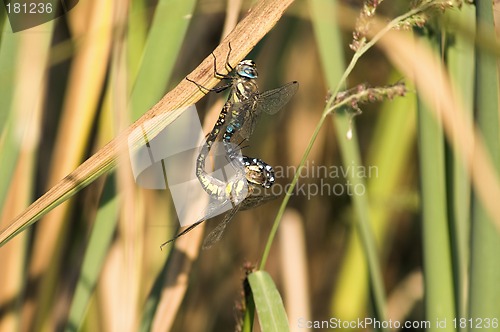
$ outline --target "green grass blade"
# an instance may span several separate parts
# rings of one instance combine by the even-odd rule
[[[158,274],[147,298],[143,308],[139,331],[146,332],[151,330],[154,318],[162,292],[165,277],[164,276],[168,270],[171,265],[169,264],[170,260],[167,260],[166,264],[164,264],[162,271]]]
[[[66,327],[66,331],[76,331],[80,329],[85,316],[90,298],[94,292],[94,289],[101,272],[101,268],[106,257],[110,243],[111,243],[118,219],[118,198],[115,192],[115,183],[111,177],[106,180],[101,201],[101,205],[98,211],[88,244],[81,270],[72,302],[68,320]]]
[[[268,273],[264,271],[258,271],[248,275],[248,279],[256,308],[261,329],[264,332],[270,332],[274,331],[279,332],[289,331],[288,321],[281,297],[272,279]]]
[[[4,204],[15,168],[16,162],[17,164],[20,149],[18,139],[15,134],[15,125],[13,124],[12,116],[7,119],[2,132],[0,132],[0,160],[2,160],[2,166],[0,169],[0,206],[1,208]]]
[[[361,195],[352,195],[352,200],[356,214],[357,220],[355,225],[361,241],[367,261],[373,296],[375,316],[379,320],[385,320],[386,314],[386,301],[380,262],[378,245],[376,245],[371,218],[369,212],[369,203],[366,193]],[[345,136],[350,127],[348,116],[336,114],[333,120],[336,130],[337,137],[342,155],[342,162],[345,167],[363,168],[357,138],[357,136],[354,129],[352,139],[348,140]],[[364,178],[358,176],[358,172],[349,172],[348,179],[354,188],[366,188],[366,183]]]
[[[0,145],[0,160],[2,160],[2,165],[0,168],[0,207],[2,207],[12,178],[14,168],[18,158],[19,148],[14,128],[15,121],[14,116],[15,113],[11,111],[12,100],[16,86],[15,81],[15,70],[16,66],[19,41],[19,34],[13,34],[8,26],[8,21],[4,24],[2,37],[0,45]]]
[[[242,328],[242,332],[252,332],[253,330],[253,326],[255,314],[255,302],[248,282],[248,278],[244,281],[245,299],[245,309],[246,307],[245,313],[243,319]]]
[[[444,132],[440,122],[434,117],[430,107],[436,107],[436,105],[425,105],[420,102],[418,113],[418,128],[419,150],[420,159],[422,219],[424,273],[425,283],[425,301],[426,319],[434,322],[438,319],[445,319],[450,323],[455,316],[454,285],[450,239],[447,209],[447,197],[446,186]],[[434,331],[456,331],[451,323],[441,330],[436,325],[432,325]],[[434,49],[438,50],[437,42]]]
[[[340,53],[343,48],[338,27],[335,19],[325,17],[325,13],[336,13],[332,4],[328,5],[326,1],[311,1],[311,10],[313,14],[313,22],[326,78],[329,86],[334,87],[340,84],[345,85],[345,82],[340,82],[342,73],[345,67],[343,57]],[[356,224],[368,263],[373,294],[375,314],[378,320],[385,320],[385,295],[377,250],[370,220],[367,195],[353,195],[352,199],[358,220]],[[353,130],[353,137],[350,141],[345,136],[350,127],[349,118],[345,115],[335,114],[333,119],[344,167],[362,167],[356,134]],[[357,176],[357,172],[349,172],[350,178],[348,179],[354,187],[359,186],[366,189],[366,184],[363,178]],[[335,36],[332,41],[331,35]]]
[[[368,170],[374,165],[377,173],[369,177],[367,190],[370,200],[370,216],[373,220],[375,237],[379,246],[386,241],[394,226],[391,222],[395,212],[399,210],[402,199],[394,198],[401,195],[401,181],[406,175],[413,152],[412,145],[414,144],[416,127],[416,99],[414,94],[409,94],[404,98],[397,98],[393,100],[384,102],[378,119],[367,159]],[[343,320],[353,320],[363,315],[366,309],[366,303],[369,298],[367,268],[362,246],[357,233],[352,232],[336,285],[332,305],[331,314]],[[397,81],[402,75],[394,73],[388,83]]]
[[[195,0],[160,0],[156,8],[154,16],[150,31],[149,31],[140,66],[132,92],[131,98],[132,116],[134,120],[140,117],[143,113],[157,102],[164,94],[171,76],[172,71],[186,33],[196,2]]]
[[[130,4],[130,8],[128,24],[127,39],[128,72],[131,78],[128,83],[130,84],[129,88],[131,92],[141,64],[141,59],[143,55],[147,36],[148,23],[147,4],[142,0],[132,0]]]
[[[6,12],[5,7],[1,6],[3,7],[0,7],[0,26],[4,26],[5,22],[8,20],[7,15],[7,10]],[[0,36],[0,42],[3,37],[3,36],[4,35]]]
[[[500,297],[499,281],[500,277],[500,265],[498,261],[498,254],[500,250],[500,235],[490,216],[484,208],[482,202],[478,197],[474,195],[472,209],[472,240],[470,290],[470,316],[473,320],[473,325],[470,330],[479,330],[480,326],[475,325],[479,322],[475,319],[500,318],[500,307],[497,302]],[[498,83],[497,60],[495,56],[482,49],[476,49],[476,73],[475,104],[477,123],[492,161],[493,166],[498,174],[500,170],[499,116],[498,111]],[[478,26],[477,30],[478,36],[485,35],[495,36],[492,3],[489,1],[477,1],[476,5]]]
[[[7,22],[3,26],[0,44],[0,74],[2,79],[0,81],[0,132],[2,132],[10,112],[7,112],[10,108],[15,87],[14,81],[15,77],[15,71],[17,59],[19,40],[19,34],[13,34]]]
[[[470,246],[470,232],[471,212],[470,208],[471,188],[470,177],[465,158],[449,146],[450,161],[448,181],[451,181],[448,185],[449,201],[448,201],[451,225],[453,264],[455,279],[456,310],[459,317],[467,317],[468,279],[468,271],[470,260],[469,254]],[[446,55],[447,65],[456,95],[462,99],[465,112],[464,116],[471,125],[473,121],[474,83],[474,46],[464,33],[450,28],[447,32]],[[475,7],[471,5],[465,5],[458,11],[447,11],[445,18],[451,21],[458,22],[469,31],[474,31]],[[468,330],[458,327],[463,331]],[[453,138],[458,141],[459,137]]]

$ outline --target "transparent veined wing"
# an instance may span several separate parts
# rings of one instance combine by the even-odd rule
[[[225,214],[223,219],[206,237],[203,244],[203,249],[205,250],[210,248],[220,240],[227,226],[232,220],[236,213],[241,210],[245,210],[257,207],[271,200],[277,199],[278,195],[275,195],[272,191],[268,190],[264,190],[261,188],[257,188],[258,190],[249,195],[242,203],[234,207],[229,212]]]
[[[232,206],[232,207],[229,213],[236,209],[235,214],[239,208],[242,203],[236,205],[228,199],[222,202],[218,201],[212,201],[206,208],[203,212],[201,218],[197,221],[186,228],[171,239],[163,243],[160,247],[161,248],[168,244],[173,242],[179,238],[183,236],[204,222],[220,214],[221,209],[225,209],[228,210],[227,207]]]
[[[246,108],[247,110],[247,114],[245,114],[245,121],[238,134],[244,139],[248,140],[254,130],[259,117],[262,112],[272,115],[280,111],[291,99],[297,91],[299,86],[298,82],[294,81],[288,83],[281,87],[261,93],[257,98],[256,102],[250,101]]]
[[[260,94],[258,98],[257,105],[255,108],[255,113],[260,114],[262,111],[268,114],[274,114],[281,110],[291,99],[295,94],[298,90],[299,84],[296,80],[288,83],[281,87],[271,90],[266,91]]]
[[[204,240],[202,248],[205,250],[210,248],[221,239],[224,231],[226,227],[232,219],[237,212],[241,209],[241,203],[232,209],[227,213],[224,216],[223,220],[208,234]]]
[[[203,244],[203,249],[209,249],[222,238],[226,226],[230,223],[234,216],[238,211],[253,208],[263,204],[278,197],[267,190],[265,195],[258,196],[252,195],[248,196],[242,203],[235,206],[228,212],[224,215],[223,219],[206,237]],[[162,244],[159,248],[163,248],[166,245],[173,242],[180,237],[183,236],[204,222],[210,219],[214,214],[216,210],[220,209],[220,203],[216,205],[213,201],[207,208],[204,214],[205,216],[181,232],[171,239]],[[229,200],[222,204],[232,204]]]

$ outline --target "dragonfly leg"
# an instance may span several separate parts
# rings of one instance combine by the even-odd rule
[[[232,50],[230,42],[228,43],[229,49],[228,54],[227,54],[225,66],[227,71],[230,72],[231,72],[235,69],[230,65],[229,61],[229,57]]]
[[[231,79],[231,77],[230,75],[226,75],[218,72],[216,66],[216,57],[214,53],[211,53],[214,59],[214,64],[213,62],[214,70],[214,77],[218,79]],[[230,72],[229,70],[228,72]]]
[[[186,80],[196,85],[201,92],[205,94],[207,94],[210,92],[214,92],[219,93],[225,90],[231,86],[231,84],[230,83],[222,86],[211,89],[205,87],[198,83],[193,80],[192,80],[187,77],[186,76]]]
[[[211,53],[214,59],[214,64],[213,62],[214,68],[214,77],[220,79],[229,79],[233,78],[229,75],[226,75],[218,72],[216,66],[216,57],[214,53],[213,52]],[[234,68],[230,65],[229,60],[230,55],[232,50],[230,43],[229,44],[229,50],[226,57],[225,68],[228,72],[228,73],[232,72]]]
[[[199,90],[203,93],[206,94],[212,90],[207,88],[206,88],[196,82],[192,80],[187,77],[186,76],[186,80],[196,85]]]

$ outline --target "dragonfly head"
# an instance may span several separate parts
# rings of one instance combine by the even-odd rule
[[[252,79],[256,78],[258,77],[258,73],[257,71],[255,62],[252,60],[243,60],[237,65],[236,70],[237,75],[238,75],[245,78]]]

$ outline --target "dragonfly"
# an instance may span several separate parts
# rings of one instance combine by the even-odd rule
[[[220,239],[226,227],[238,211],[253,208],[278,197],[271,192],[267,191],[275,182],[274,169],[262,160],[245,156],[236,157],[231,140],[236,133],[244,140],[248,140],[253,132],[258,118],[262,112],[269,114],[275,114],[287,104],[296,92],[298,88],[298,81],[291,82],[279,88],[260,93],[256,81],[258,74],[255,62],[251,60],[243,60],[233,69],[229,63],[229,52],[225,63],[229,72],[235,71],[235,75],[224,75],[217,72],[215,55],[214,59],[214,76],[221,79],[228,79],[229,83],[214,89],[208,89],[187,78],[187,80],[197,85],[200,90],[220,92],[230,88],[229,96],[211,132],[207,134],[205,142],[197,159],[196,174],[204,190],[217,201],[208,207],[205,215],[210,216],[214,210],[220,209],[221,204],[232,204],[232,208],[218,225],[204,240],[203,249],[208,249]],[[222,132],[222,140],[231,164],[238,170],[233,180],[225,182],[208,174],[205,167],[205,161],[214,143]],[[168,241],[162,244],[161,248],[187,233],[208,219],[202,218]]]

